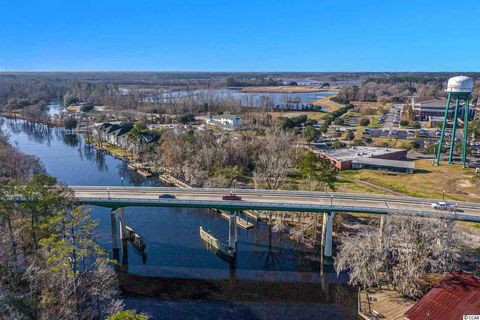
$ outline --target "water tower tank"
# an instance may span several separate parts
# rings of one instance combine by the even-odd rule
[[[450,93],[471,93],[473,90],[473,86],[474,86],[472,78],[465,76],[457,76],[453,77],[448,80],[447,89],[446,91]]]

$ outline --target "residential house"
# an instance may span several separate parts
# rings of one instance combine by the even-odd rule
[[[237,115],[223,114],[222,115],[212,116],[210,116],[205,120],[206,124],[221,126],[228,128],[234,128],[240,126],[241,122],[241,117]]]

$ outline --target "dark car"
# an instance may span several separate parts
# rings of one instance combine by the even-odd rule
[[[230,194],[228,195],[223,195],[222,199],[224,200],[237,201],[241,201],[242,199],[241,197],[234,194]]]
[[[160,196],[159,194],[159,199],[176,199],[176,196],[171,194],[161,194]]]

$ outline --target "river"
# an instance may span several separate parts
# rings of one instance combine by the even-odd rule
[[[201,242],[199,235],[199,227],[209,230],[223,241],[228,238],[228,222],[216,214],[202,209],[129,207],[125,209],[127,224],[142,236],[147,245],[146,262],[132,246],[128,245],[128,273],[121,274],[126,306],[162,319],[180,319],[184,318],[203,319],[305,319],[310,318],[333,319],[356,319],[357,298],[355,289],[346,285],[347,275],[336,276],[331,266],[327,266],[324,273],[320,274],[319,253],[296,244],[280,234],[275,233],[264,223],[260,222],[249,230],[238,229],[237,261],[234,266],[208,251]],[[68,134],[61,128],[49,128],[38,124],[34,125],[18,120],[0,118],[0,128],[23,153],[38,156],[48,173],[67,185],[121,185],[123,180],[123,185],[148,186],[162,186],[159,181],[152,178],[146,179],[129,170],[125,163],[86,144],[81,134]],[[92,216],[99,221],[98,240],[105,249],[111,250],[110,211],[106,208],[92,207]]]
[[[272,104],[272,107],[284,107],[288,105],[292,108],[303,106],[322,98],[336,94],[333,92],[324,91],[312,92],[296,92],[292,93],[270,92],[245,92],[238,90],[227,88],[223,88],[219,89],[200,89],[188,91],[180,91],[162,92],[154,96],[145,97],[145,102],[162,102],[179,101],[184,98],[190,97],[204,102],[211,101],[224,101],[232,99],[241,105],[250,107],[251,106],[256,107],[260,106],[263,100],[267,99]],[[124,89],[124,94],[129,93],[128,89]]]

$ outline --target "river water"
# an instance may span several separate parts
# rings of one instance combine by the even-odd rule
[[[174,100],[178,101],[188,97],[195,99],[199,99],[204,102],[217,100],[224,101],[230,99],[234,99],[243,106],[250,107],[257,107],[261,105],[261,101],[267,99],[274,105],[271,107],[284,107],[289,104],[291,107],[305,105],[321,98],[335,94],[334,92],[321,91],[319,92],[299,92],[295,93],[265,92],[245,92],[238,90],[226,88],[222,88],[220,89],[200,89],[188,91],[179,91],[163,92],[154,96],[146,97],[144,101],[151,102],[169,102]],[[128,89],[126,89],[125,93],[128,93]]]
[[[148,247],[146,259],[129,244],[127,249],[128,261],[121,276],[127,307],[150,314],[153,318],[170,319],[192,318],[197,319],[305,319],[309,318],[328,319],[356,319],[357,298],[355,289],[346,285],[347,275],[337,277],[330,265],[321,275],[318,252],[305,248],[274,232],[263,222],[248,230],[238,229],[238,244],[237,259],[234,265],[222,259],[206,249],[199,237],[199,227],[209,230],[217,237],[224,241],[228,240],[228,222],[216,214],[202,209],[130,207],[125,209],[126,223],[142,236]],[[68,134],[61,128],[48,128],[43,125],[34,125],[18,120],[0,118],[0,128],[22,152],[37,156],[43,164],[47,173],[69,185],[121,185],[123,180],[123,185],[148,186],[162,186],[159,181],[152,178],[146,179],[129,170],[124,162],[97,150],[85,143],[82,135]],[[98,240],[104,248],[111,250],[110,210],[105,208],[92,207],[92,216],[99,221]]]

